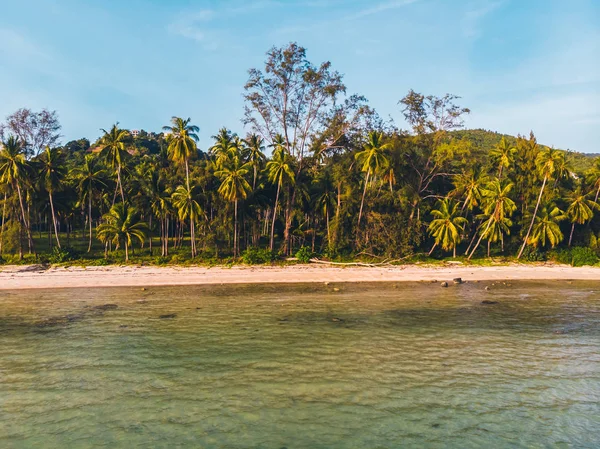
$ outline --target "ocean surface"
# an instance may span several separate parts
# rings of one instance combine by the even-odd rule
[[[468,283],[441,288],[438,283],[273,285],[73,289],[0,291],[0,448],[363,448],[600,448],[600,282],[550,282]]]

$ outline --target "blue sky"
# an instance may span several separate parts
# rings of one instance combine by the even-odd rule
[[[462,104],[473,110],[466,124],[512,134],[535,132],[542,143],[580,151],[600,153],[600,0],[212,0],[4,0],[0,17],[0,119],[20,107],[57,109],[63,126],[64,141],[85,136],[93,140],[116,121],[131,129],[159,130],[174,115],[189,117],[201,128],[201,147],[206,148],[219,128],[225,126],[242,133],[242,94],[248,67],[261,67],[265,52],[273,45],[284,45],[294,40],[307,48],[309,58],[316,64],[328,59],[344,75],[349,93],[363,93],[384,118],[390,116],[403,127],[398,101],[410,89],[439,96],[449,92],[462,96]]]

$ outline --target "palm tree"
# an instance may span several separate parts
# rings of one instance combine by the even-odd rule
[[[533,214],[532,219],[520,250],[518,254],[517,259],[521,257],[529,239],[534,225],[541,200],[547,181],[555,175],[558,168],[562,166],[565,157],[563,152],[550,148],[545,148],[537,155],[536,162],[536,166],[538,173],[543,179],[543,180]]]
[[[215,176],[221,179],[221,183],[218,189],[218,191],[226,201],[234,202],[234,257],[239,254],[238,241],[238,201],[246,198],[251,189],[250,185],[246,179],[251,163],[242,164],[240,155],[236,155],[230,162],[223,165],[221,169],[215,172]]]
[[[122,203],[125,203],[122,181],[122,170],[124,162],[129,155],[127,148],[131,141],[131,136],[129,131],[119,128],[117,123],[108,131],[101,129],[104,133],[100,140],[101,151],[101,155],[106,158],[108,164],[111,168],[116,170],[117,180],[117,187],[120,191]]]
[[[498,179],[501,180],[504,168],[509,169],[513,165],[517,149],[507,141],[505,137],[502,137],[499,143],[492,149],[490,151],[489,155],[492,160],[498,167]]]
[[[197,154],[197,147],[199,127],[194,125],[190,125],[191,118],[185,119],[173,116],[171,120],[172,126],[164,126],[162,129],[170,133],[168,137],[168,154],[172,161],[184,164],[186,173],[186,184],[188,192],[190,191],[189,168],[189,160]]]
[[[34,251],[34,245],[30,227],[24,205],[22,187],[28,178],[31,167],[25,156],[25,149],[21,141],[17,138],[13,136],[9,136],[7,140],[2,145],[2,149],[0,152],[0,182],[11,185],[17,191],[22,215],[22,222],[26,229],[30,251]]]
[[[96,159],[91,155],[86,155],[82,165],[74,169],[73,173],[76,180],[76,187],[80,197],[80,201],[84,203],[87,201],[89,232],[88,253],[91,252],[92,244],[92,230],[93,226],[92,219],[92,206],[94,195],[107,186],[106,181],[106,172],[102,167],[98,166]]]
[[[461,212],[465,210],[469,211],[478,206],[482,198],[482,191],[490,179],[480,167],[477,167],[472,170],[456,175],[453,182],[455,187],[451,194],[460,198],[464,198],[462,203]]]
[[[134,238],[143,243],[146,237],[147,225],[139,220],[136,209],[124,203],[119,203],[112,206],[109,212],[103,216],[105,223],[100,224],[97,230],[98,238],[103,242],[111,241],[117,249],[123,244],[125,251],[125,262],[129,261],[129,249]]]
[[[185,167],[186,177],[186,187],[179,186],[173,194],[173,204],[177,203],[180,207],[176,206],[179,210],[180,219],[183,215],[190,219],[190,232],[192,257],[196,257],[196,246],[195,223],[197,222],[199,214],[194,213],[195,209],[201,210],[199,204],[192,198],[193,194],[193,190],[190,185],[189,168],[189,160],[197,154],[197,146],[199,127],[190,124],[191,120],[173,116],[171,122],[173,126],[164,126],[162,129],[169,132],[168,141],[169,143],[167,151],[170,159],[177,163],[183,163]]]
[[[439,202],[438,209],[431,210],[431,214],[436,218],[429,224],[428,231],[435,240],[435,242],[429,253],[430,255],[438,245],[445,251],[453,250],[453,257],[456,257],[456,248],[461,240],[461,233],[468,221],[460,215],[459,203],[449,198],[445,198]]]
[[[569,204],[566,213],[572,224],[569,239],[568,246],[571,247],[574,230],[576,224],[583,224],[592,220],[594,213],[593,211],[600,209],[598,203],[588,198],[590,194],[584,193],[581,186],[578,186],[575,191],[570,194],[567,199]]]
[[[57,245],[61,249],[57,226],[57,219],[55,211],[53,196],[54,192],[58,191],[62,189],[67,175],[67,171],[61,151],[57,148],[51,148],[47,146],[39,159],[40,159],[40,177],[48,194],[51,208],[52,219]]]
[[[209,152],[213,157],[215,162],[215,166],[219,169],[233,157],[241,152],[243,144],[239,139],[237,135],[233,134],[226,128],[221,128],[217,135],[211,137],[215,140],[214,145],[210,147]]]
[[[509,233],[512,222],[510,218],[516,209],[516,203],[510,198],[510,194],[514,186],[513,182],[502,182],[496,179],[487,184],[482,193],[483,214],[478,217],[484,219],[479,228],[479,239],[467,259],[471,259],[481,242],[484,238],[488,240],[488,244],[499,240],[503,242],[503,235]],[[488,256],[489,254],[489,244],[488,246]]]
[[[203,212],[201,207],[196,199],[195,191],[191,190],[191,191],[180,185],[175,190],[172,195],[172,205],[177,209],[179,218],[182,222],[186,220],[190,220],[191,247],[192,257],[195,257],[197,254],[195,236],[195,226]]]
[[[559,209],[554,203],[548,203],[541,208],[539,216],[535,216],[535,223],[532,235],[529,241],[534,247],[541,246],[546,246],[546,243],[550,243],[551,247],[553,248],[563,240],[563,235],[560,229],[559,223],[567,218],[563,211]]]
[[[168,242],[166,224],[168,215],[171,211],[171,197],[159,169],[155,166],[151,166],[144,174],[142,181],[142,188],[147,199],[152,213],[159,221],[160,227],[161,249],[161,256],[168,256]],[[152,253],[151,239],[150,236],[150,249]]]
[[[280,192],[282,185],[285,182],[291,185],[295,184],[295,175],[291,156],[287,153],[283,136],[279,135],[274,138],[274,151],[271,159],[266,166],[269,182],[277,185],[277,189],[271,226],[270,241],[270,248],[272,252],[274,248],[274,231]]]
[[[253,169],[253,180],[252,189],[254,190],[256,187],[256,183],[259,170],[261,166],[266,159],[264,152],[265,148],[263,139],[259,135],[255,134],[250,134],[245,140],[245,145],[248,152],[248,161]]]
[[[5,184],[0,184],[0,190],[2,190],[3,194],[2,211],[2,215],[0,227],[0,257],[2,254],[2,249],[4,232],[6,213],[9,191],[9,184],[7,183]]]
[[[376,174],[381,170],[387,166],[389,162],[385,154],[386,151],[391,148],[391,143],[383,143],[384,137],[383,132],[371,131],[368,136],[367,142],[363,150],[355,155],[356,160],[361,164],[361,171],[366,174],[363,193],[358,218],[358,225],[360,225],[366,192],[372,174]]]
[[[594,201],[597,202],[600,196],[600,157],[597,157],[594,161],[592,168],[587,172],[586,176],[590,184],[593,185],[596,190]]]

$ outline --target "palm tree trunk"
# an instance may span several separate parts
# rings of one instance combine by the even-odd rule
[[[24,206],[23,201],[22,195],[19,183],[17,181],[16,185],[20,204],[21,211],[22,213],[23,223],[25,226],[28,238],[29,247],[31,251],[34,251],[34,246],[32,237]]]
[[[6,204],[7,200],[7,194],[5,191],[4,196],[2,218],[0,230],[0,257],[2,254],[3,236],[5,221]]]
[[[196,254],[195,241],[195,225],[194,220],[191,216],[190,219],[190,226],[191,242],[191,246],[192,258],[195,258]]]
[[[488,240],[487,245],[487,256],[489,259],[490,255],[490,250],[491,244],[491,240]]]
[[[599,185],[597,191],[596,190],[595,200],[593,201],[598,202],[598,198],[600,197],[600,182],[599,180]]]
[[[534,223],[535,218],[540,204],[543,193],[548,178],[549,177],[545,176],[540,191],[534,211],[531,222],[530,224],[522,246],[517,257],[517,260],[520,259],[526,246],[532,230]]]
[[[53,201],[53,197],[52,192],[49,192],[49,199],[51,208],[52,220],[56,239],[58,248],[59,248],[60,250],[61,246],[58,234],[56,219],[55,211]]]
[[[121,166],[119,163],[118,167],[117,172],[119,188],[120,188],[120,192],[123,204],[125,203],[124,194],[122,183],[121,174]]]
[[[437,242],[435,243],[434,244],[428,254],[429,257],[433,252],[437,246]]]
[[[238,253],[238,247],[237,249],[238,244],[237,239],[237,228],[238,222],[237,215],[238,207],[237,209],[238,203],[237,199],[236,201],[235,199],[234,206],[234,249],[233,254],[234,252],[234,257],[237,257]]]
[[[148,231],[149,239],[149,246],[150,256],[154,255],[153,254],[152,239],[152,214],[150,214],[149,219],[149,233]]]
[[[573,222],[572,224],[572,228],[571,228],[569,240],[568,245],[568,247],[571,247],[573,235],[576,222]]]
[[[89,236],[88,251],[86,252],[90,253],[91,252],[92,244],[92,196],[90,191],[88,194],[88,210],[89,230]]]
[[[273,211],[273,215],[271,224],[270,243],[270,250],[273,251],[274,249],[274,228],[276,219],[279,196],[281,184],[281,177],[278,184],[278,186],[276,195],[276,199]]]
[[[488,223],[485,229],[480,235],[480,236],[477,242],[470,255],[469,255],[467,260],[470,260],[474,254],[480,244],[482,239],[483,239],[483,235],[485,235],[491,225],[492,219],[492,217],[496,214],[498,206],[497,205],[493,215],[488,219]]]
[[[186,156],[185,161],[186,177],[186,181],[187,189],[191,196],[190,184],[189,171],[189,164],[188,159]]]
[[[367,176],[366,176],[364,188],[359,213],[357,226],[359,226],[361,220],[364,203],[364,201],[369,180],[370,174],[370,167],[367,172]]]
[[[125,239],[125,261],[127,262],[129,261],[129,257],[128,244],[127,239]]]

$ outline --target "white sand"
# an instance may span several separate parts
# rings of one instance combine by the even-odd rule
[[[297,283],[320,282],[364,282],[385,281],[392,282],[415,281],[450,281],[455,278],[459,277],[466,281],[505,280],[600,280],[600,268],[589,267],[575,268],[569,266],[549,264],[529,265],[508,265],[483,267],[452,265],[437,267],[412,265],[376,268],[366,267],[336,267],[309,265],[301,265],[282,267],[254,267],[236,266],[231,268],[223,267],[147,267],[131,266],[50,268],[46,270],[35,266],[10,266],[0,267],[0,289],[10,289],[84,287],[184,285],[244,283]]]

